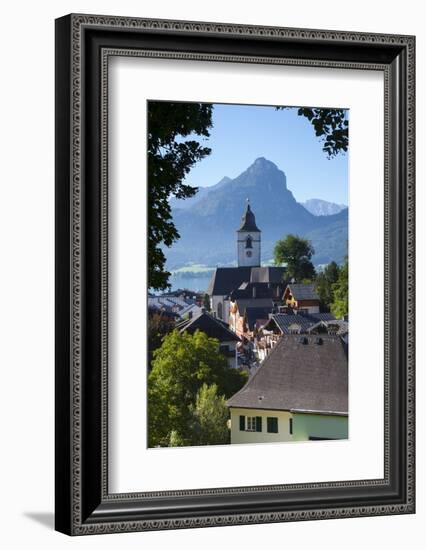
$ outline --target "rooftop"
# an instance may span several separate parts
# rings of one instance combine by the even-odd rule
[[[270,328],[271,324],[275,323],[276,325],[283,334],[289,334],[296,331],[296,330],[302,333],[306,333],[310,329],[319,323],[323,323],[323,326],[327,328],[329,324],[334,325],[338,325],[339,323],[332,313],[317,313],[295,312],[291,309],[286,313],[274,313],[269,320],[264,326]],[[343,333],[343,331],[339,330],[339,334]]]
[[[240,341],[239,337],[229,329],[226,323],[214,317],[210,314],[206,312],[201,312],[199,315],[188,320],[178,324],[177,327],[180,332],[188,332],[192,335],[197,329],[205,333],[210,337],[218,339],[219,342]]]
[[[264,321],[268,319],[269,315],[271,312],[271,307],[259,307],[247,307],[245,312],[245,316],[249,330],[251,331],[254,330],[256,323],[259,319]]]
[[[229,407],[305,412],[346,416],[348,412],[348,376],[347,355],[345,346],[340,337],[327,335],[315,336],[284,335],[255,374],[243,388],[227,401]]]
[[[319,300],[319,297],[316,291],[314,284],[289,284],[287,288],[288,288],[292,295],[297,301],[302,300]]]
[[[213,274],[207,292],[210,296],[215,295],[228,295],[233,291],[239,289],[243,283],[283,283],[285,268],[281,267],[218,267]]]
[[[268,311],[267,315],[263,316],[263,318],[267,319],[269,314],[273,309],[273,303],[271,298],[262,298],[256,299],[251,298],[247,299],[237,299],[236,302],[238,309],[239,314],[243,317],[246,313],[247,309],[252,309],[261,310],[265,312]]]

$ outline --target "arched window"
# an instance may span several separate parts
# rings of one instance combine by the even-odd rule
[[[222,319],[223,313],[223,307],[221,302],[219,302],[218,305],[217,310],[217,314],[220,319]]]
[[[253,248],[252,245],[252,240],[251,236],[248,236],[246,239],[246,244],[245,248],[247,249],[251,248],[249,249]]]

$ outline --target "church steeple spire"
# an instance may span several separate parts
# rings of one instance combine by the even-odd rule
[[[245,212],[242,217],[240,227],[237,231],[238,267],[260,267],[260,255],[261,247],[260,236],[261,232],[256,223],[255,216],[251,209],[249,200],[248,198]]]
[[[247,204],[246,206],[246,210],[242,217],[241,226],[238,231],[252,231],[259,232],[261,231],[257,228],[254,214],[251,209],[250,204],[249,198],[246,199]]]

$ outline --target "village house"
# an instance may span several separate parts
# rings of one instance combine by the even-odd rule
[[[168,311],[173,313],[178,314],[189,306],[194,304],[196,302],[190,298],[186,298],[170,295],[163,295],[159,296],[149,295],[148,298],[148,307],[160,311]]]
[[[308,313],[319,313],[320,309],[320,299],[316,291],[314,284],[295,284],[288,284],[284,292],[283,300],[284,304],[290,308],[300,311],[304,311]]]
[[[181,332],[186,332],[193,334],[198,330],[219,341],[219,351],[228,359],[228,365],[232,368],[238,367],[237,358],[237,345],[241,340],[234,332],[230,330],[227,324],[204,311],[203,310],[200,314],[189,319],[182,321],[175,326]]]
[[[250,300],[239,299],[231,303],[229,319],[229,326],[238,336],[252,339],[254,325],[257,319],[267,320],[270,314],[273,309],[273,305],[272,301],[268,299]]]
[[[313,335],[287,334],[282,336],[264,362],[244,387],[227,401],[231,418],[231,444],[341,439],[348,439],[348,379],[347,348],[339,335]]]
[[[191,319],[201,314],[203,310],[204,309],[195,303],[194,303],[187,306],[178,312],[181,319]]]
[[[207,292],[210,298],[210,305],[212,313],[219,319],[229,322],[231,304],[237,297],[256,300],[265,298],[266,293],[272,302],[280,302],[285,285],[284,280],[285,267],[261,267],[261,230],[257,227],[254,214],[251,209],[248,201],[246,210],[242,218],[241,225],[237,232],[237,267],[219,267],[214,270]]]
[[[260,362],[262,362],[278,342],[282,335],[287,334],[319,334],[323,333],[344,335],[345,333],[343,326],[339,327],[339,321],[337,321],[332,313],[313,313],[309,314],[303,311],[292,310],[291,308],[286,308],[286,313],[277,313],[270,315],[269,319],[256,331],[255,348],[256,353]]]

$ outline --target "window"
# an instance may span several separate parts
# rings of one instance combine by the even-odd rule
[[[245,248],[247,249],[252,248],[252,239],[249,235],[246,240],[246,244]]]
[[[255,432],[262,432],[262,418],[260,417],[247,417],[246,422],[246,431]],[[241,418],[243,417],[240,417],[240,430],[241,428]]]
[[[239,423],[240,431],[245,431],[245,417],[244,415],[240,415],[239,419]]]
[[[221,302],[219,302],[217,308],[217,314],[220,320],[221,318],[222,320],[223,312],[223,307]]]
[[[292,435],[293,435],[293,418],[290,418],[289,421],[289,434]]]
[[[256,417],[247,417],[247,431],[256,431]]]
[[[267,432],[270,433],[278,433],[278,418],[276,417],[267,417]]]

